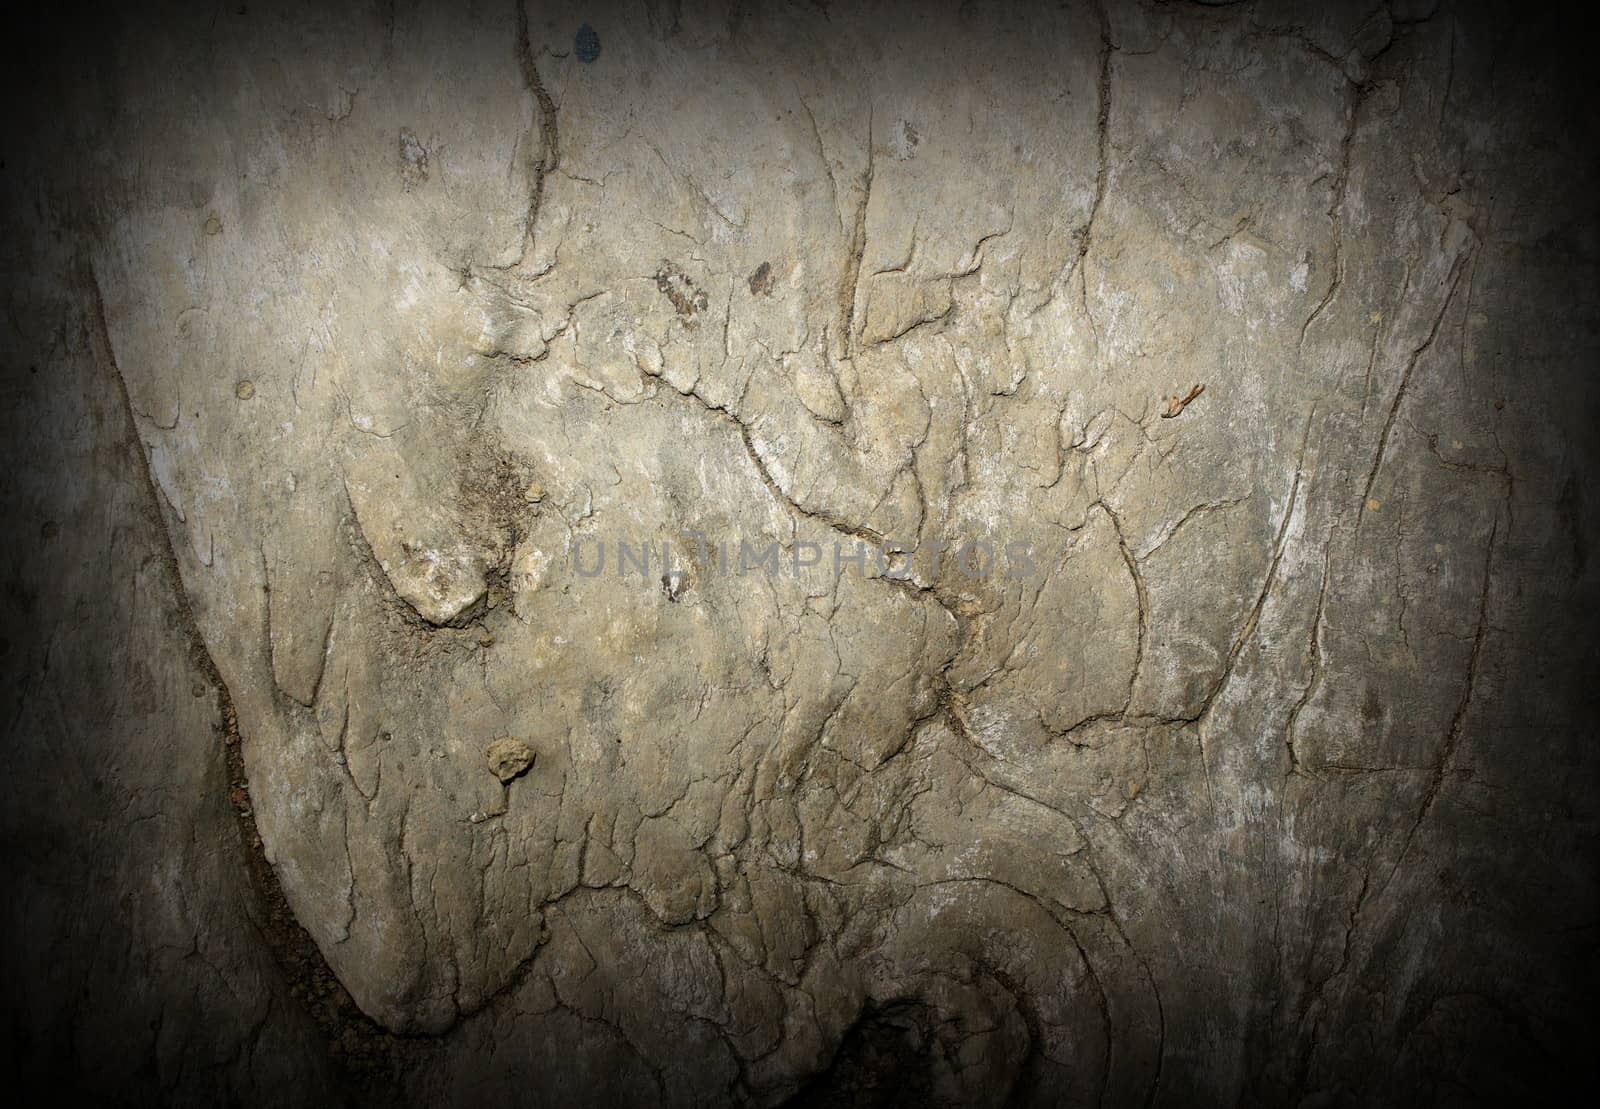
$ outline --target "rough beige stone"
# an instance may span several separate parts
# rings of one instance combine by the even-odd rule
[[[1563,27],[1449,2],[1172,4],[507,3],[250,7],[55,37],[23,76],[30,133],[5,150],[7,557],[1,660],[9,689],[4,814],[17,1081],[68,1076],[89,1100],[306,1103],[343,1088],[382,1104],[866,1104],[884,1090],[925,1105],[1416,1104],[1467,1092],[1509,1103],[1589,1057],[1596,898],[1592,614],[1595,609],[1595,124]],[[840,573],[833,549],[893,542],[916,553]],[[620,575],[618,541],[676,555]],[[961,544],[990,539],[997,572],[971,574]],[[604,46],[586,63],[572,44],[586,22]],[[740,539],[776,567],[739,573]]]

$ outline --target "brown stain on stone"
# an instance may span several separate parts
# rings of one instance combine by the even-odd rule
[[[663,260],[654,277],[658,289],[669,301],[680,318],[692,324],[696,315],[708,307],[709,301],[704,291],[699,289],[679,266],[669,260]]]
[[[770,261],[763,261],[750,275],[748,279],[748,285],[752,295],[770,296],[774,286],[773,270]]]

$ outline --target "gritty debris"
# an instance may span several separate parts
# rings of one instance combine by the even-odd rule
[[[491,770],[502,783],[508,783],[527,771],[535,759],[534,751],[521,738],[507,736],[492,742],[485,753]]]
[[[401,164],[400,172],[402,187],[408,193],[429,178],[429,151],[416,134],[409,129],[401,129],[398,139],[398,151]]]
[[[708,308],[709,300],[706,293],[696,287],[682,268],[669,260],[663,260],[654,277],[658,289],[669,301],[679,316],[692,324],[695,316]]]

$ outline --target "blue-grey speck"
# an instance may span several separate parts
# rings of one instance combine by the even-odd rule
[[[598,35],[591,26],[585,23],[578,30],[575,37],[575,53],[579,60],[586,63],[590,63],[597,59],[600,53],[600,43]]]

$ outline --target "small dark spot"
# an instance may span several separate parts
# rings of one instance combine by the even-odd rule
[[[748,281],[749,288],[752,295],[770,296],[774,285],[773,273],[770,261],[764,261],[750,275]]]
[[[672,570],[663,573],[660,582],[664,595],[669,602],[676,603],[688,589],[689,585],[686,574],[681,570]]]
[[[56,538],[60,530],[58,523],[53,520],[47,520],[41,526],[40,533],[42,538],[47,541]]]
[[[1382,717],[1382,706],[1374,690],[1369,686],[1364,692],[1361,707],[1361,713],[1364,721],[1369,724],[1376,724]]]
[[[670,261],[664,260],[655,276],[655,281],[660,292],[667,297],[677,314],[686,321],[692,321],[694,316],[708,307],[709,301],[704,291],[698,289],[683,270]]]
[[[578,30],[575,36],[574,45],[575,54],[581,62],[591,63],[597,59],[601,51],[600,41],[598,35],[592,27],[585,22]]]

